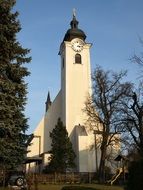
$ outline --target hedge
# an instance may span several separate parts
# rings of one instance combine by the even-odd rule
[[[143,190],[143,160],[138,160],[140,161],[136,161],[132,162],[130,167],[129,168],[129,174],[128,178],[127,187],[124,189],[129,190]]]

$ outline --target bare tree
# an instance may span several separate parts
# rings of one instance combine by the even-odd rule
[[[143,98],[142,90],[140,88],[138,92],[133,92],[130,100],[126,106],[125,104],[124,115],[124,125],[126,129],[129,133],[133,143],[137,149],[140,156],[141,157],[143,158],[143,100],[142,102]]]
[[[143,157],[143,78],[142,80],[143,74],[143,69],[142,71],[143,65],[143,53],[142,51],[139,55],[135,54],[134,54],[130,60],[134,63],[139,65],[140,69],[139,79],[139,87],[132,93],[131,100],[127,106],[126,104],[124,110],[125,114],[125,126],[131,137],[133,143],[137,149],[140,156]],[[139,41],[142,47],[143,47],[143,40],[140,36],[139,38]]]
[[[112,146],[114,141],[114,144],[119,143],[119,133],[123,131],[121,118],[123,113],[121,108],[124,103],[124,102],[128,101],[128,96],[130,93],[132,86],[132,84],[128,82],[123,82],[122,80],[126,75],[126,71],[124,72],[116,73],[111,71],[107,71],[105,72],[102,68],[98,66],[94,72],[92,76],[93,86],[92,97],[88,98],[85,104],[85,110],[88,116],[88,123],[90,123],[90,126],[91,130],[96,130],[98,135],[98,130],[102,138],[101,145],[100,147],[101,151],[101,155],[99,169],[99,179],[101,182],[104,181],[105,162],[108,156],[107,150],[109,146]]]
[[[141,54],[136,54],[136,53],[131,57],[130,61],[133,63],[137,64],[138,65],[140,69],[139,78],[142,79],[143,75],[143,68],[142,70],[143,66],[143,52],[139,53]],[[143,47],[143,40],[140,36],[139,38],[139,41],[142,47]]]

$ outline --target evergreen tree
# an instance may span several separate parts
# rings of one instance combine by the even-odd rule
[[[69,136],[68,138],[68,133],[65,126],[63,124],[60,118],[59,117],[57,124],[53,130],[50,134],[50,136],[52,140],[51,147],[52,147],[50,151],[49,152],[51,155],[49,159],[50,159],[50,163],[49,164],[46,168],[45,171],[50,172],[64,172],[71,169],[75,167],[74,158],[75,160],[75,154],[72,148],[72,144],[70,141]]]
[[[31,58],[26,55],[31,51],[28,49],[24,49],[17,40],[16,37],[17,34],[21,29],[19,21],[17,20],[18,12],[13,12],[13,7],[17,1],[14,0],[0,0],[0,165],[3,166],[7,169],[11,169],[17,167],[23,161],[26,151],[26,141],[28,137],[25,133],[28,127],[27,123],[27,119],[24,114],[25,105],[26,103],[27,85],[23,79],[30,74],[27,69],[23,64],[30,62]]]

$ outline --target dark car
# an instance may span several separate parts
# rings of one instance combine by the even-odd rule
[[[8,182],[8,186],[13,187],[19,187],[19,189],[23,190],[27,190],[27,182],[24,174],[16,173],[14,173],[10,175]]]

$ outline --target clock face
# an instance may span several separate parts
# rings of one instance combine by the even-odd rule
[[[76,41],[73,41],[72,46],[73,50],[77,52],[79,52],[83,49],[83,45],[84,45],[82,41],[78,40],[74,40]]]

